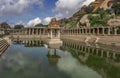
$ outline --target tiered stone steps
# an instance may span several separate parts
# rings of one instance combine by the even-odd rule
[[[0,40],[0,55],[2,55],[6,49],[7,49],[9,45],[7,41],[5,40]]]

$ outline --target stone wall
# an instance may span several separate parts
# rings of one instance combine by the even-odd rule
[[[73,29],[67,29],[63,30],[62,35],[61,33],[61,38],[64,39],[69,39],[83,42],[98,43],[109,45],[113,45],[120,46],[120,26],[114,26],[110,27],[112,26],[108,26],[106,27],[96,27],[86,28],[88,27]]]
[[[84,42],[87,43],[85,42],[90,43],[92,43],[99,44],[97,43],[102,44],[109,45],[120,46],[120,36],[102,36],[88,35],[82,35],[78,36],[61,36],[61,39],[66,39],[78,41]]]

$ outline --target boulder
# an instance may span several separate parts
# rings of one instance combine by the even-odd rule
[[[110,26],[120,26],[120,18],[113,18],[115,19],[110,19],[107,24]]]
[[[87,14],[83,16],[77,24],[77,27],[90,27],[89,18],[88,20],[88,15]]]

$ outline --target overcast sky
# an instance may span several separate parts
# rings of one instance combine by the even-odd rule
[[[70,17],[71,16],[77,11],[81,8],[82,5],[87,5],[91,2],[95,0],[0,0],[0,22],[7,22],[11,24],[11,25],[14,24],[25,24],[27,26],[32,26],[39,23],[48,24],[50,20],[52,17],[56,17],[57,19],[66,18]]]

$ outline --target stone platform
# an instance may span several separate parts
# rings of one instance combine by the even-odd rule
[[[45,42],[48,44],[62,44],[62,40],[58,39],[49,39]]]

